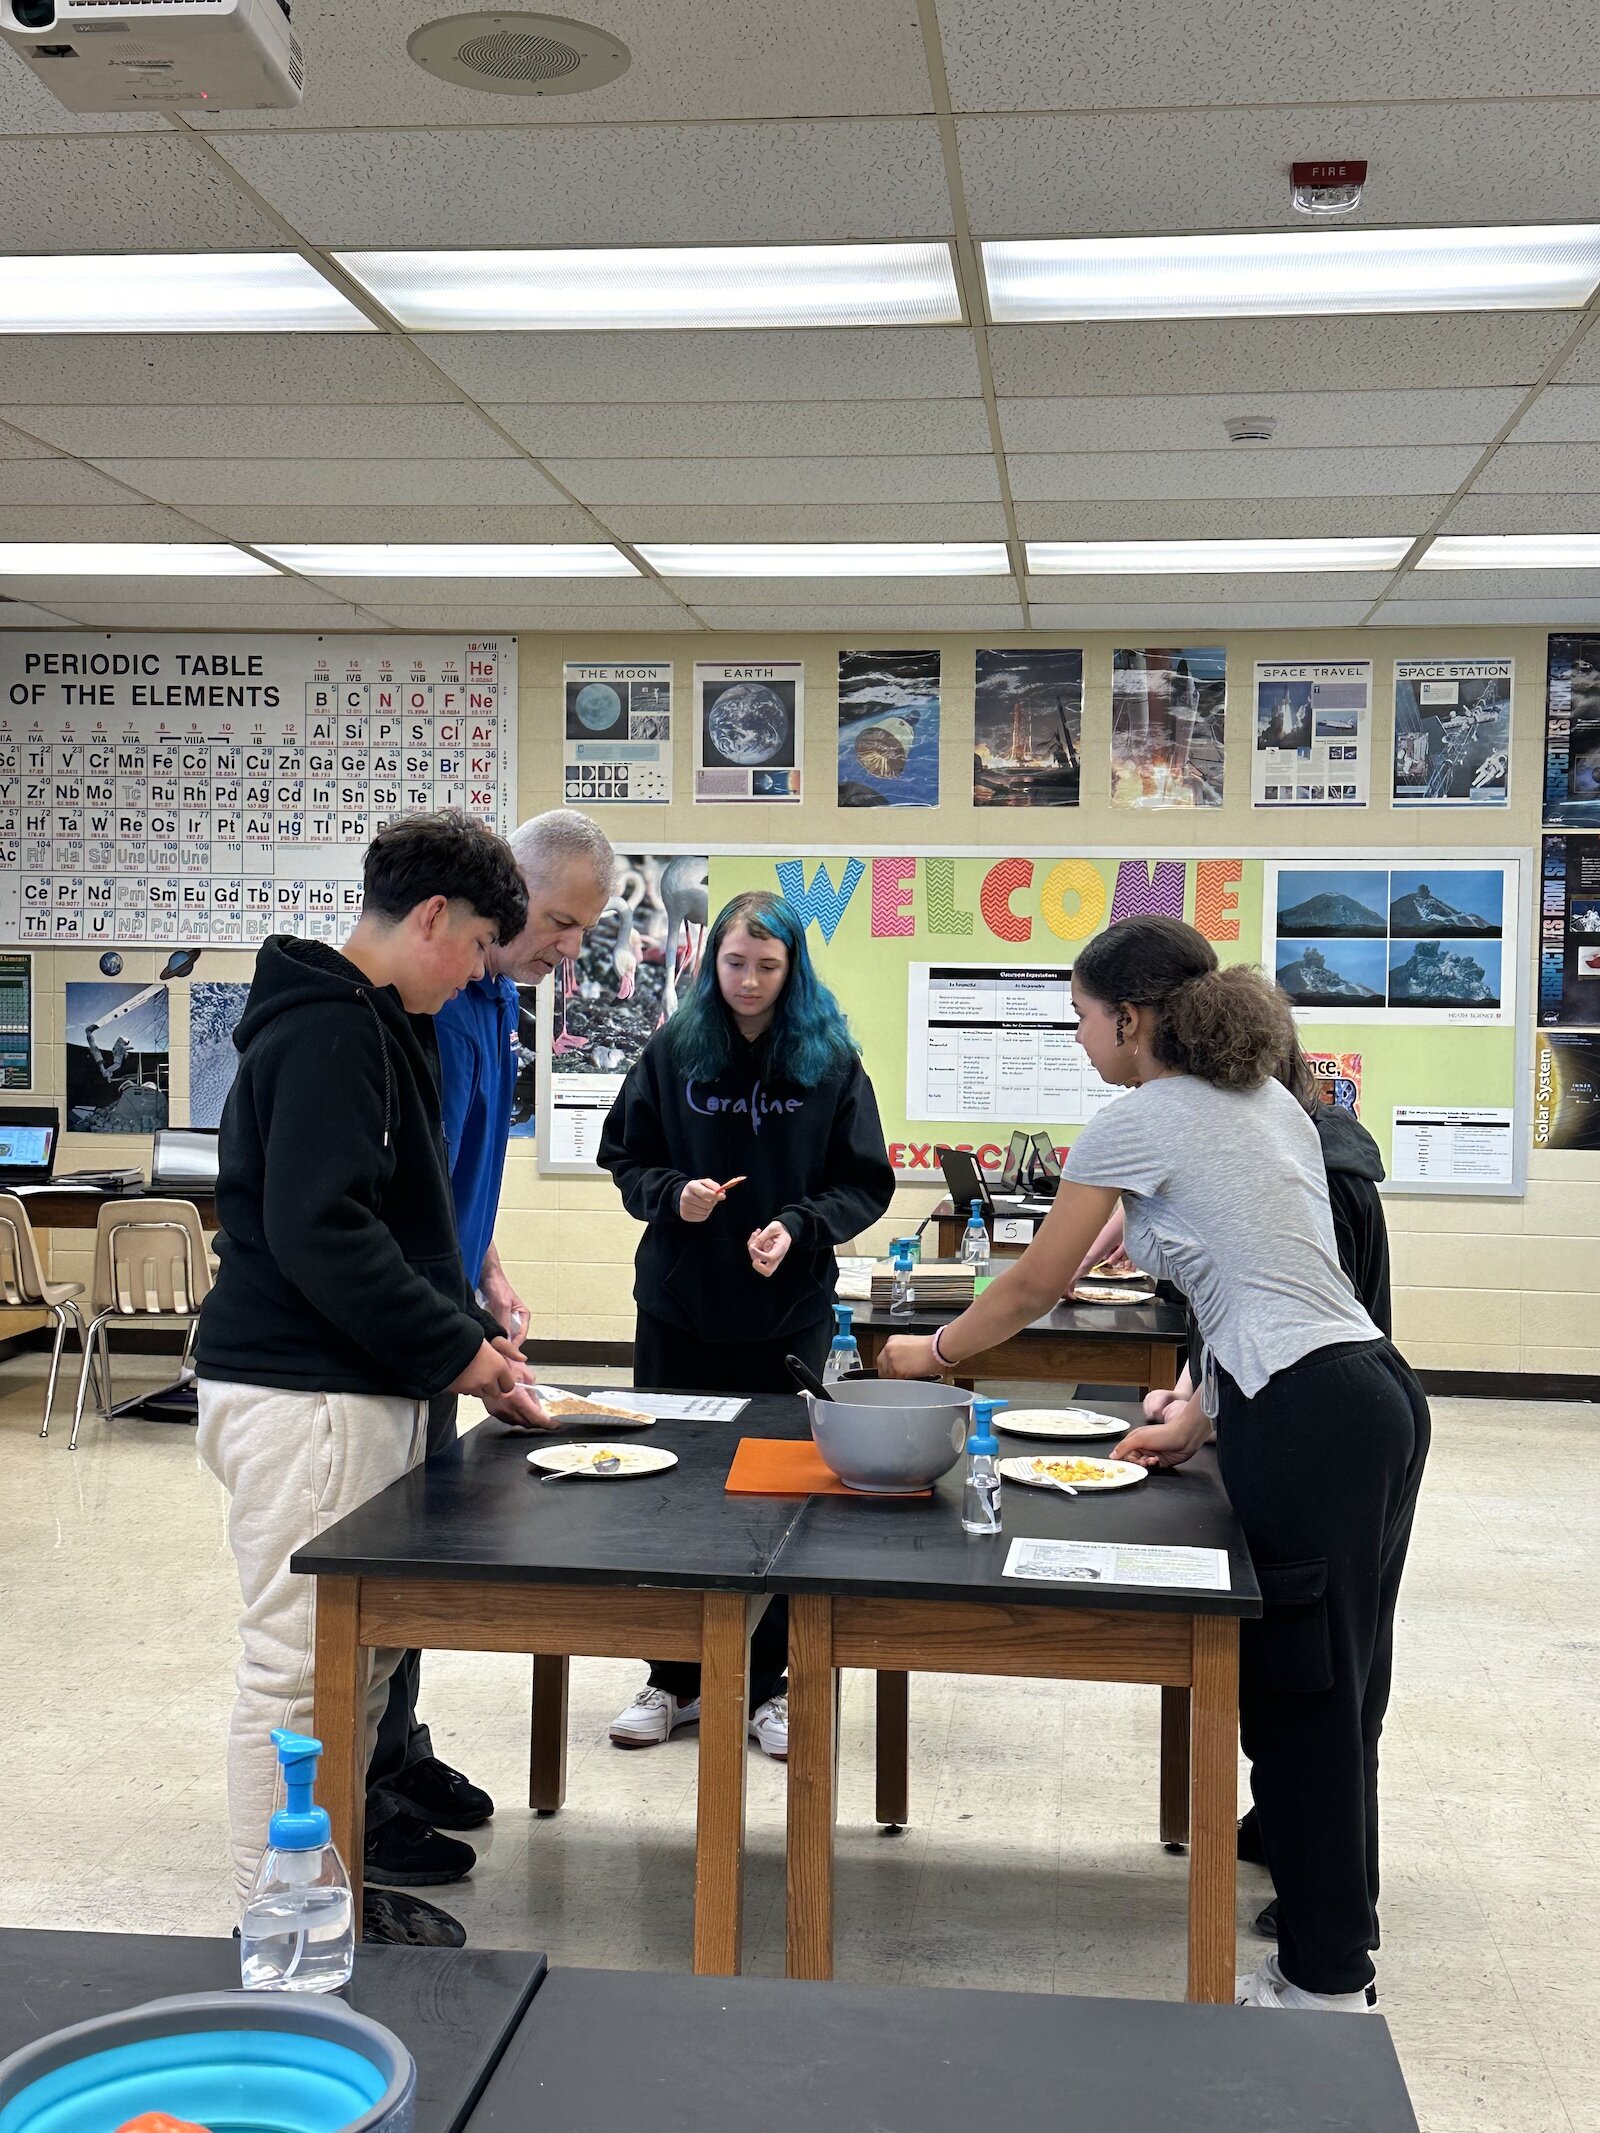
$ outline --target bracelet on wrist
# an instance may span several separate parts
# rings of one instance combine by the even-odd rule
[[[947,1356],[944,1352],[941,1345],[941,1336],[944,1329],[942,1326],[935,1330],[931,1342],[934,1355],[940,1366],[946,1369],[952,1369],[956,1367],[955,1361]]]

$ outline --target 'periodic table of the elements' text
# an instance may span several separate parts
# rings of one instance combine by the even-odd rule
[[[0,632],[0,941],[26,943],[248,945],[274,932],[341,941],[359,911],[363,852],[374,833],[396,814],[456,805],[504,830],[514,819],[516,780],[516,647],[513,639],[44,633]]]

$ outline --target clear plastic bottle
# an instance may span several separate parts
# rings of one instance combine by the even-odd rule
[[[972,1266],[975,1276],[985,1277],[989,1274],[991,1253],[989,1233],[984,1220],[981,1202],[974,1200],[971,1204],[969,1219],[962,1238],[960,1253],[961,1263]]]
[[[836,1330],[822,1374],[824,1383],[832,1383],[854,1373],[861,1373],[863,1367],[858,1345],[852,1331],[853,1310],[852,1306],[836,1304],[833,1308],[836,1321]]]
[[[913,1282],[913,1262],[905,1240],[896,1240],[891,1249],[891,1288],[890,1317],[905,1319],[911,1316],[915,1301]]]
[[[1001,1496],[1002,1485],[997,1466],[999,1443],[993,1432],[992,1418],[996,1410],[1008,1404],[1002,1400],[975,1399],[972,1408],[972,1423],[966,1447],[967,1466],[963,1490],[962,1525],[969,1534],[998,1535],[1002,1529]]]
[[[312,1801],[315,1767],[322,1750],[319,1741],[277,1729],[272,1736],[284,1772],[288,1803],[271,1817],[268,1843],[242,1916],[240,1942],[241,1980],[245,1990],[335,1991],[351,1978],[354,1954],[353,1901],[347,1872],[332,1841],[328,1814]]]

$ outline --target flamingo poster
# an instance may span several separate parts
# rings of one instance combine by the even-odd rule
[[[550,985],[526,997],[541,1017],[539,1050],[546,1068],[538,1077],[538,1139],[542,1172],[592,1172],[602,1124],[627,1072],[698,971],[708,925],[709,859],[705,854],[643,854],[617,852],[610,898],[578,958],[562,963]],[[526,1133],[532,1110],[519,1098]]]

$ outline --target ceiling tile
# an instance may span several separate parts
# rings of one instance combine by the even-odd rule
[[[482,402],[593,403],[879,400],[968,397],[980,391],[972,333],[966,328],[885,328],[814,331],[714,331],[437,334],[426,336],[426,353],[474,398]]]
[[[536,456],[747,457],[868,454],[985,453],[991,449],[987,421],[981,399],[883,401],[848,402],[662,403],[629,406],[488,404],[487,412]]]
[[[516,451],[471,409],[456,404],[425,404],[320,407],[282,406],[20,406],[7,408],[6,421],[81,457],[246,459],[329,458],[516,458]]]
[[[456,397],[400,335],[366,334],[206,334],[145,336],[89,335],[31,336],[3,344],[9,352],[0,372],[0,414],[10,401],[37,405],[47,381],[51,401],[59,405],[312,405],[454,401]]]
[[[1600,623],[1600,594],[1588,599],[1536,599],[1505,598],[1481,602],[1473,611],[1470,621],[1473,628],[1528,625],[1556,629]],[[1448,600],[1405,600],[1383,602],[1372,618],[1377,625],[1447,625],[1459,629],[1464,623],[1458,609]]]
[[[1376,499],[1434,489],[1452,489],[1470,470],[1478,454],[1477,446],[1362,449],[1281,450],[1276,446],[1200,452],[1152,452],[1007,455],[1012,489],[1018,499],[1233,497],[1365,494]]]
[[[634,542],[686,540],[750,541],[939,540],[1004,539],[1007,532],[1003,508],[997,503],[908,503],[834,506],[813,504],[650,507],[638,505],[607,506],[605,522],[616,537]]]
[[[1573,355],[1560,372],[1560,382],[1564,385],[1600,385],[1600,334],[1595,333],[1592,322]]]
[[[142,601],[73,601],[57,602],[58,611],[83,625],[109,629],[124,628],[217,630],[232,627],[251,631],[304,629],[318,631],[371,630],[375,624],[362,610],[337,604],[317,605],[288,602],[263,611],[235,614],[211,604],[180,600]]]
[[[188,541],[204,538],[205,528],[190,518],[158,505],[141,504],[119,491],[120,503],[107,506],[91,504],[0,508],[0,540],[57,542]]]
[[[1367,496],[1204,500],[1188,499],[1143,501],[1020,502],[1017,507],[1018,531],[1024,539],[1165,539],[1338,537],[1393,534],[1415,535],[1434,522],[1448,498],[1443,495],[1384,498],[1380,506]]]
[[[701,460],[564,459],[548,461],[551,473],[584,501],[597,506],[621,503],[811,502],[994,501],[998,495],[998,476],[992,457],[976,455],[938,457],[835,457],[796,459]]]
[[[1028,580],[1028,597],[1033,604],[1074,607],[1122,602],[1144,606],[1156,600],[1171,606],[1326,604],[1336,599],[1340,604],[1369,603],[1385,591],[1394,575],[1388,570],[1368,573],[1199,574],[1035,575]]]
[[[53,456],[52,448],[35,437],[10,428],[0,427],[0,461],[31,459]]]
[[[632,67],[617,82],[580,97],[524,97],[467,91],[439,81],[409,61],[405,39],[438,11],[415,0],[362,0],[360,7],[297,0],[295,20],[309,51],[305,104],[293,111],[218,115],[223,130],[342,129],[352,125],[564,126],[598,120],[693,120],[926,111],[932,102],[914,11],[894,0],[765,0],[758,10],[731,0],[608,0],[603,23],[632,53]]]
[[[1600,532],[1600,497],[1588,492],[1568,494],[1505,495],[1467,494],[1452,508],[1447,522],[1437,530],[1453,535],[1513,533],[1547,534]]]
[[[200,148],[171,133],[0,139],[0,193],[7,205],[0,223],[0,253],[67,252],[233,251],[283,247],[283,232],[254,206]]]
[[[1544,390],[1511,434],[1517,444],[1552,441],[1600,442],[1600,386],[1551,385]]]
[[[541,630],[589,630],[619,635],[641,632],[686,631],[697,634],[693,620],[672,602],[660,600],[622,614],[608,608],[580,605],[548,607],[417,604],[390,601],[370,611],[391,627],[473,634]]]
[[[1537,603],[1555,599],[1600,599],[1600,568],[1556,568],[1550,569],[1412,570],[1396,590],[1395,598],[1444,602],[1472,601],[1491,603],[1508,599]]]
[[[1106,630],[1149,635],[1158,631],[1184,632],[1192,641],[1211,642],[1226,630],[1345,628],[1361,623],[1370,602],[1246,602],[1190,606],[1129,601],[1081,609],[1067,606],[1033,605],[1030,610],[1034,626],[1065,631]]]
[[[944,607],[818,607],[786,605],[754,610],[702,601],[696,603],[696,610],[713,628],[729,631],[817,631],[839,639],[870,637],[875,644],[884,645],[887,633],[973,631],[984,633],[1022,628],[1022,611],[1016,602],[992,606]]]
[[[1572,313],[1494,312],[1251,319],[1208,319],[1010,326],[990,329],[989,340],[996,390],[1002,396],[1156,393],[1252,394],[1263,391],[1354,390],[1531,385],[1574,330]]]
[[[1570,493],[1600,489],[1600,443],[1520,444],[1503,445],[1474,483],[1474,492],[1482,495]]]
[[[646,576],[627,579],[496,579],[343,577],[319,574],[313,581],[330,595],[375,607],[446,605],[462,609],[484,607],[537,609],[560,605],[578,605],[617,614],[643,605],[672,604],[658,586]]]
[[[0,462],[0,511],[10,506],[97,504],[129,506],[140,501],[129,490],[98,471],[65,458]]]
[[[154,114],[75,114],[67,111],[24,64],[14,61],[0,66],[0,137],[25,135],[110,134],[122,132],[166,132],[166,120]]]
[[[701,608],[710,600],[720,607],[831,606],[866,609],[882,606],[931,608],[953,605],[986,607],[1017,602],[1016,584],[1008,574],[989,578],[718,578],[668,576],[666,581],[682,598]]]
[[[591,541],[600,538],[593,516],[576,506],[309,505],[277,506],[220,501],[186,506],[190,519],[230,539],[256,544],[285,544],[324,541],[373,542],[510,542]]]
[[[937,237],[949,231],[950,209],[937,130],[931,119],[876,119],[763,125],[511,126],[489,130],[240,134],[219,144],[252,186],[314,244],[347,248],[852,241]]]
[[[1130,124],[1127,112],[964,118],[958,128],[971,228],[977,236],[1231,231],[1292,225],[1289,167],[1295,160],[1326,149],[1306,147],[1308,131],[1323,137],[1337,130],[1340,154],[1367,157],[1373,173],[1362,208],[1342,226],[1528,223],[1571,220],[1574,204],[1600,196],[1600,152],[1591,105],[1578,101],[1530,104],[1456,102],[1452,97],[1447,124],[1421,125],[1412,106],[1341,106],[1334,121],[1276,101],[1268,108],[1167,110],[1153,125]]]
[[[181,579],[166,577],[87,577],[56,575],[7,577],[4,584],[12,596],[57,608],[101,605],[133,608],[163,602],[216,612],[234,605],[263,609],[286,604],[317,605],[330,614],[342,605],[316,587],[287,577],[271,576]]]
[[[535,503],[548,504],[564,501],[531,464],[521,460],[285,460],[125,459],[102,462],[107,470],[154,497],[170,503],[317,504]],[[8,471],[0,467],[0,486]]]
[[[1064,452],[1216,449],[1241,454],[1257,448],[1229,443],[1225,423],[1240,414],[1270,417],[1276,424],[1270,448],[1276,454],[1293,447],[1424,445],[1486,442],[1510,416],[1521,396],[1518,387],[1478,390],[1367,391],[1196,395],[1095,396],[1072,398],[1010,398],[1000,401],[1001,426],[1009,452]]]
[[[48,628],[59,626],[60,616],[45,609],[26,602],[14,601],[0,595],[0,628]]]
[[[1550,0],[1542,7],[1507,8],[1493,0],[1422,0],[1398,10],[1387,0],[1350,0],[1338,7],[1305,11],[1288,39],[1274,0],[1202,0],[1141,10],[1077,9],[1066,35],[1060,16],[1032,0],[938,0],[951,98],[959,111],[1082,110],[1113,104],[1134,115],[1169,106],[1351,102],[1359,99],[1437,101],[1445,84],[1451,97],[1565,96],[1573,91],[1573,60],[1592,40],[1593,18],[1585,0]],[[1307,114],[1298,152],[1305,156],[1360,153],[1336,117],[1315,109]],[[1413,120],[1429,138],[1438,128]]]

